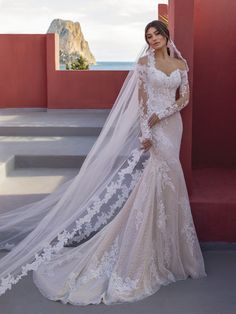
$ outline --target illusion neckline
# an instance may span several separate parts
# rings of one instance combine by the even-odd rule
[[[157,69],[156,63],[155,56],[154,58],[154,53],[152,52],[150,53],[152,66],[153,66],[155,70],[160,72],[166,76],[168,78],[170,78],[172,74],[178,71],[183,72],[187,70],[182,70],[179,68],[177,68],[174,70],[169,74],[165,73],[165,72],[158,68]]]
[[[177,71],[185,71],[180,69],[181,68],[177,68],[174,70],[169,74],[168,74],[154,66],[155,70],[156,70],[162,73],[167,77],[171,77],[171,75]]]

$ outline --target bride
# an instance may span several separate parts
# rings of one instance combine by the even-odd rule
[[[180,110],[187,105],[189,100],[188,65],[170,38],[169,31],[164,23],[156,19],[145,27],[146,44],[139,56],[134,69],[129,72],[115,103],[97,140],[76,177],[60,186],[57,190],[42,200],[11,211],[0,213],[0,248],[11,251],[0,260],[1,294],[9,289],[31,270],[33,270],[33,279],[42,294],[49,299],[77,305],[97,304],[101,302],[107,304],[138,301],[154,293],[164,285],[189,278],[201,278],[206,276],[203,258],[192,217],[188,195],[179,156],[183,128]],[[176,91],[179,90],[179,97],[176,101]]]

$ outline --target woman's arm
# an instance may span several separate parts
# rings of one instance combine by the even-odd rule
[[[181,82],[179,91],[180,96],[178,100],[177,100],[172,104],[166,108],[157,112],[156,113],[160,121],[161,120],[165,118],[168,117],[178,111],[182,110],[189,102],[190,93],[189,90],[189,86],[187,70],[180,70],[181,78]]]
[[[140,123],[142,135],[143,136],[139,138],[141,142],[145,139],[152,139],[152,136],[151,129],[148,124],[148,104],[147,83],[147,58],[143,57],[141,58],[140,58],[137,64],[138,78],[138,93],[139,109]]]

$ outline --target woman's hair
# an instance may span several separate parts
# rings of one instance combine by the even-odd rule
[[[150,47],[149,43],[148,42],[147,35],[148,29],[152,27],[156,29],[160,34],[166,38],[166,44],[167,44],[170,38],[170,34],[168,29],[165,23],[159,20],[154,20],[152,21],[146,25],[145,30],[145,39],[149,47]],[[167,51],[170,56],[170,51],[168,47],[167,46]]]

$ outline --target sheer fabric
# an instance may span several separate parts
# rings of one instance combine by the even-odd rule
[[[157,291],[161,286],[189,276],[196,278],[206,276],[203,260],[192,218],[185,182],[179,159],[179,154],[182,132],[182,120],[179,112],[188,102],[187,66],[186,71],[176,70],[168,76],[153,66],[153,51],[145,47],[140,54],[139,62],[129,74],[110,113],[101,133],[76,177],[62,186],[54,193],[43,200],[1,215],[0,231],[2,248],[13,249],[0,261],[0,274],[2,279],[0,289],[0,294],[9,289],[31,270],[34,270],[34,281],[44,295],[50,299],[74,304],[111,303],[138,300]],[[144,138],[152,138],[153,145],[148,153],[143,153],[138,144]],[[153,112],[157,113],[161,121],[150,130],[147,121]],[[184,60],[172,41],[171,43],[172,53]],[[176,90],[180,87],[181,98],[175,100]]]

